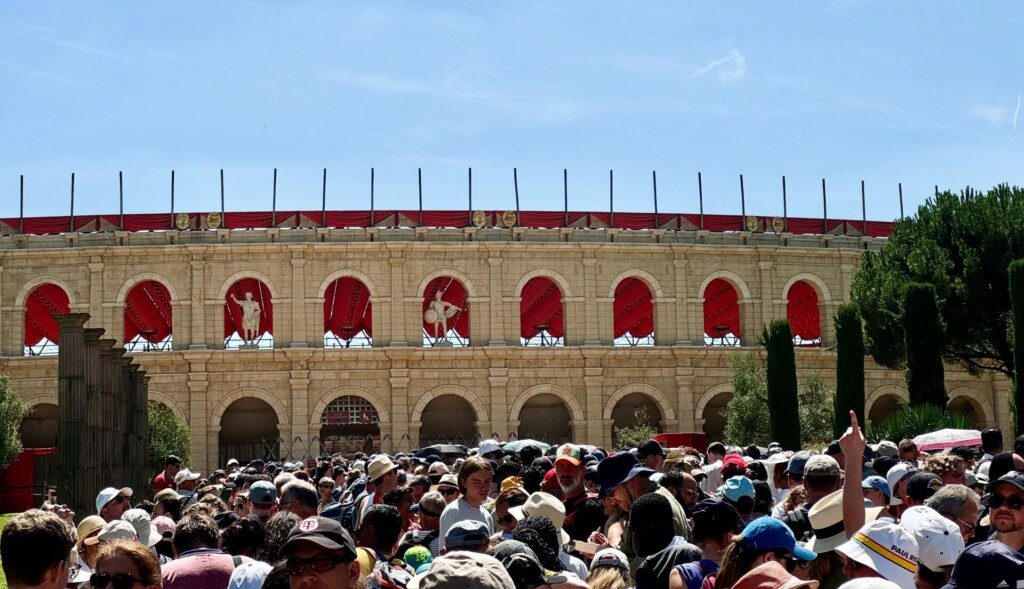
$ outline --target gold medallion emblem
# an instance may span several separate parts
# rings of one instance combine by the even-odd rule
[[[212,212],[207,215],[206,219],[207,227],[210,229],[218,229],[221,225],[222,221],[221,214],[216,212]]]
[[[774,217],[772,220],[772,228],[775,233],[782,233],[785,229],[785,222],[783,218],[779,217]]]
[[[473,213],[472,218],[473,223],[476,227],[480,228],[484,227],[487,223],[487,216],[485,212],[478,210]]]
[[[516,212],[512,211],[505,211],[502,215],[502,224],[507,228],[511,228],[517,225],[518,220]]]
[[[751,232],[755,232],[759,230],[760,225],[759,220],[756,216],[751,216],[746,217],[746,226],[747,230]]]
[[[175,217],[175,225],[178,230],[184,231],[188,229],[191,225],[191,221],[188,214],[184,213],[178,213]]]

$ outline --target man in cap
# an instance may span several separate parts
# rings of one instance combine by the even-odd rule
[[[486,439],[481,441],[478,447],[478,456],[488,460],[500,461],[503,457],[500,445],[496,440],[490,439]]]
[[[123,513],[131,507],[129,498],[134,494],[131,488],[125,487],[120,489],[109,487],[102,490],[97,496],[95,503],[97,514],[107,522],[120,519]]]
[[[444,462],[438,460],[430,464],[427,473],[427,475],[432,485],[436,485],[439,483],[442,476],[450,473],[450,470]]]
[[[887,507],[891,499],[891,493],[887,481],[879,475],[873,475],[864,479],[861,484],[865,500],[871,501],[872,506],[881,507]]]
[[[436,491],[443,496],[447,504],[457,501],[461,494],[459,489],[457,477],[451,473],[447,473],[442,475],[439,482],[436,487]]]
[[[475,520],[465,520],[456,523],[448,529],[444,540],[445,546],[441,554],[457,551],[468,551],[482,553],[486,553],[490,543],[490,531],[485,523]]]
[[[368,494],[357,503],[356,512],[356,530],[360,525],[363,517],[373,505],[381,505],[383,497],[398,487],[398,465],[393,462],[390,457],[385,454],[381,454],[374,457],[367,465],[367,472],[369,481],[373,486],[373,492]]]
[[[227,463],[227,470],[228,474],[232,474],[239,471],[239,461],[234,458],[230,458]]]
[[[154,493],[167,488],[178,489],[174,479],[181,467],[181,459],[173,455],[169,455],[166,460],[164,469],[153,478],[152,485]]]
[[[637,455],[641,463],[655,471],[660,473],[666,457],[666,453],[660,443],[655,440],[645,440],[638,445],[637,450]]]
[[[565,510],[565,521],[563,528],[573,540],[585,541],[591,532],[600,527],[604,517],[602,505],[586,493],[584,482],[585,470],[582,463],[583,453],[579,446],[567,443],[557,448],[555,456],[555,469],[557,481],[562,493],[562,500]]]
[[[988,513],[995,538],[1012,549],[1019,552],[1024,550],[1024,473],[1016,471],[1011,471],[989,484],[987,489],[988,495],[983,503],[988,507]]]
[[[254,515],[265,525],[278,510],[277,497],[277,489],[271,482],[262,480],[253,482],[249,488],[246,500],[249,514]]]
[[[915,577],[916,587],[920,589],[940,589],[946,585],[954,564],[964,549],[965,545],[959,529],[955,523],[943,517],[933,509],[922,506],[915,506],[904,512],[900,525],[912,534],[918,545],[918,564]]]
[[[926,501],[932,497],[943,485],[942,481],[939,476],[929,472],[918,472],[908,478],[906,488],[906,495],[903,502],[904,511],[910,507],[918,505],[924,505]]]
[[[183,506],[187,506],[198,499],[195,495],[195,491],[198,480],[201,478],[201,473],[192,471],[187,468],[183,468],[176,473],[174,480],[177,493],[181,497]]]
[[[723,482],[721,475],[722,460],[726,454],[726,449],[724,444],[720,442],[714,442],[708,445],[706,453],[707,457],[707,464],[701,468],[706,476],[701,483],[701,487],[705,493],[713,493]]]
[[[32,509],[17,515],[7,523],[0,535],[0,558],[7,586],[13,589],[62,589],[68,585],[69,556],[75,541],[73,529],[55,513]]]
[[[470,552],[455,552],[443,556],[435,560],[429,570],[418,581],[418,589],[451,589],[462,588],[485,589],[517,589],[508,572],[497,559],[489,555]]]
[[[788,525],[798,540],[802,539],[813,533],[807,515],[809,511],[817,502],[840,488],[842,484],[842,473],[836,460],[829,455],[814,455],[809,458],[804,466],[802,479],[806,493],[806,498],[805,502],[787,513],[782,517],[782,521]]]
[[[301,521],[293,527],[280,550],[280,556],[284,558],[291,589],[326,587],[344,589],[356,587],[360,576],[360,567],[356,557],[356,547],[350,535],[336,520],[320,517],[312,517]]]

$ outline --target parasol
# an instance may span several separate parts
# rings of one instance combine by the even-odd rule
[[[947,449],[962,446],[972,446],[981,444],[980,431],[976,430],[962,429],[942,429],[940,430],[916,436],[913,440],[920,451],[928,451],[940,449]]]
[[[551,447],[549,444],[531,439],[524,439],[520,440],[515,440],[505,444],[502,449],[506,452],[518,453],[526,446],[531,445],[539,447],[542,452],[547,452]]]

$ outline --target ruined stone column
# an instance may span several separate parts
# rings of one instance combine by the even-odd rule
[[[97,401],[101,417],[95,448],[98,455],[97,467],[105,473],[111,467],[114,447],[111,434],[112,426],[111,416],[113,409],[113,346],[116,341],[111,338],[103,338],[98,341],[100,360],[100,368],[99,397]]]
[[[83,447],[87,449],[98,448],[102,433],[102,412],[99,402],[101,394],[99,389],[100,377],[103,368],[99,342],[105,330],[98,328],[86,328],[84,332],[84,350],[83,369],[85,388],[84,424],[81,431]],[[86,487],[98,490],[105,486],[101,480],[100,457],[90,451],[83,459],[81,466],[83,477]]]
[[[90,316],[81,312],[63,315],[55,315],[60,335],[58,362],[58,410],[59,486],[58,491],[61,502],[66,504],[78,514],[93,513],[95,491],[87,487],[81,471],[82,459],[90,449],[84,448],[82,432],[86,419],[87,395],[85,390],[84,359],[85,338],[84,325]]]
[[[112,350],[112,364],[110,368],[112,375],[112,390],[110,419],[111,423],[107,443],[111,449],[110,457],[111,467],[108,471],[109,483],[113,486],[123,485],[125,479],[124,466],[124,453],[122,433],[126,425],[126,418],[122,401],[127,384],[127,378],[125,373],[123,360],[125,352],[124,348],[118,347]]]

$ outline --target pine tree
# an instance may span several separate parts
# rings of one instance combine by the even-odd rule
[[[1018,435],[1024,433],[1024,375],[1021,374],[1024,370],[1024,259],[1012,261],[1008,268],[1011,305],[1013,341],[1014,383],[1013,403],[1015,411],[1015,428]]]
[[[910,405],[915,406],[925,403],[933,404],[941,410],[945,409],[948,401],[944,383],[944,369],[942,357],[943,335],[934,286],[923,283],[910,283],[907,287],[904,300],[903,326],[905,335],[906,371]]]
[[[799,450],[801,446],[801,435],[799,417],[798,387],[792,334],[788,320],[776,320],[764,329],[761,341],[767,352],[767,389],[770,429],[773,439],[781,444],[784,449]]]
[[[848,304],[839,307],[834,318],[837,340],[837,383],[834,404],[833,434],[837,440],[850,425],[849,410],[855,410],[859,423],[865,423],[864,417],[865,399],[864,389],[865,385],[864,364],[865,351],[861,318],[859,308],[854,304]]]

